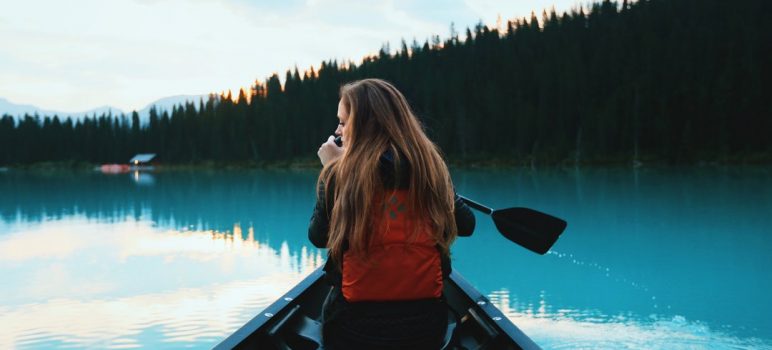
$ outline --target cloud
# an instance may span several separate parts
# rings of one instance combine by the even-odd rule
[[[328,59],[359,61],[363,56],[376,53],[386,41],[396,48],[401,39],[423,41],[433,35],[448,36],[451,21],[459,32],[481,19],[492,26],[500,13],[503,19],[526,16],[534,9],[539,15],[543,8],[569,9],[576,1],[558,0],[503,1],[483,0],[413,2],[404,0],[370,1],[338,0],[253,1],[249,0],[114,0],[38,1],[30,2],[1,0],[3,10],[0,16],[0,96],[21,104],[32,104],[45,109],[76,112],[107,104],[128,111],[142,108],[149,102],[171,95],[197,95],[249,86],[255,81],[297,66],[302,70]]]
[[[0,39],[4,44],[0,49],[5,64],[0,69],[0,95],[14,102],[35,104],[41,107],[73,112],[107,104],[126,110],[136,109],[157,98],[180,94],[201,94],[246,86],[275,72],[281,72],[296,65],[302,69],[317,64],[324,59],[359,59],[364,55],[377,51],[382,43],[416,36],[420,38],[445,31],[447,23],[420,17],[399,8],[395,2],[364,2],[339,0],[296,2],[280,5],[242,1],[128,0],[101,1],[95,0],[80,0],[75,2],[15,2],[4,7],[11,10],[0,13]]]
[[[571,9],[583,3],[582,1],[572,0],[544,0],[514,1],[504,2],[496,0],[463,0],[466,6],[480,17],[485,24],[494,26],[499,15],[504,23],[508,20],[526,18],[530,18],[531,12],[535,13],[538,19],[541,20],[543,10],[550,11],[553,7],[559,15],[564,12],[570,12]]]

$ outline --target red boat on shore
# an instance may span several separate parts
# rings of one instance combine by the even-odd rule
[[[99,167],[99,169],[102,173],[109,174],[115,174],[128,173],[130,170],[130,166],[127,164],[104,164]]]

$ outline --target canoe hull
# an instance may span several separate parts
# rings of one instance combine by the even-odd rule
[[[324,280],[324,270],[318,268],[276,301],[215,347],[219,350],[224,349],[319,349],[321,324],[317,321],[320,317],[323,302],[330,288]],[[469,349],[540,349],[537,345],[458,273],[454,271],[446,282],[443,293],[449,306],[459,318],[449,324],[449,329],[453,329],[453,344],[461,345]]]

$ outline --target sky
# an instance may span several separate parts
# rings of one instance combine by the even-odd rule
[[[415,38],[421,43],[432,35],[449,36],[451,22],[459,33],[481,21],[493,27],[500,15],[503,20],[526,17],[534,10],[539,18],[543,9],[555,8],[559,13],[573,9],[582,2],[575,0],[456,0],[411,1],[403,0],[288,0],[274,1],[242,0],[16,0],[0,0],[0,97],[17,104],[30,104],[44,109],[68,112],[77,112],[108,105],[126,111],[137,110],[160,98],[177,95],[199,95],[246,87],[275,73],[283,77],[286,70],[297,67],[302,71],[330,59],[359,62],[366,55],[374,54],[388,41],[395,49],[403,38],[409,43]]]

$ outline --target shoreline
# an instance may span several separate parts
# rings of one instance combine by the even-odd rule
[[[599,159],[577,162],[570,160],[555,161],[537,160],[530,158],[511,158],[478,156],[463,158],[447,158],[446,162],[451,170],[496,170],[519,169],[554,169],[599,168],[627,168],[631,169],[644,168],[675,167],[713,167],[736,166],[765,166],[772,165],[772,155],[759,154],[750,156],[740,156],[721,159],[703,160],[684,162],[675,162],[652,158],[635,161],[616,158]],[[252,170],[318,170],[322,168],[317,158],[305,158],[285,160],[253,162],[219,162],[211,161],[180,163],[154,163],[154,172],[175,171]],[[40,162],[28,164],[20,164],[0,165],[0,173],[12,171],[98,171],[100,164],[78,161],[57,161],[53,162]]]

